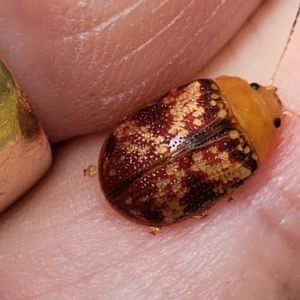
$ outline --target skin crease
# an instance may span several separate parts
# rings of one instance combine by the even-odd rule
[[[294,115],[283,119],[279,146],[251,180],[233,194],[234,201],[218,203],[204,220],[190,220],[165,228],[155,237],[147,234],[148,228],[134,224],[122,218],[109,207],[100,191],[97,178],[85,178],[82,171],[87,165],[97,162],[100,147],[108,132],[90,134],[55,145],[53,149],[54,159],[52,167],[44,179],[14,205],[0,216],[0,299],[273,299],[300,299],[299,279],[300,245],[300,193],[298,175],[300,155],[299,117]],[[263,3],[226,47],[200,72],[199,76],[212,77],[223,74],[240,76],[267,85],[276,64],[297,9],[298,1],[274,0]],[[100,103],[94,97],[75,109],[81,109],[92,119],[89,123],[74,116],[79,125],[75,128],[68,116],[66,112],[72,105],[72,90],[58,101],[57,96],[68,81],[78,90],[78,80],[91,80],[83,70],[84,66],[76,73],[67,62],[60,67],[57,82],[52,78],[53,68],[44,70],[46,79],[25,78],[33,57],[28,57],[29,63],[14,67],[14,72],[20,75],[23,88],[28,91],[52,141],[56,141],[87,132],[95,132],[95,123],[101,128],[107,127],[96,115],[95,108]],[[299,69],[300,27],[298,24],[275,80],[275,84],[286,109],[299,112]],[[147,51],[148,66],[142,65],[146,53],[129,67],[118,65],[112,69],[105,84],[114,85],[108,93],[117,93],[122,79],[115,74],[128,72],[128,79],[123,76],[123,81],[138,80],[140,75],[145,83],[142,91],[131,86],[134,96],[155,94],[151,85],[145,78],[152,76],[141,71],[159,59],[154,49]],[[195,75],[195,66],[184,70],[173,44],[163,45],[155,41],[155,47],[162,47],[160,51],[178,59],[166,67],[172,78],[167,89],[186,82]],[[113,114],[113,118],[106,121],[110,123],[124,108],[131,109],[138,104],[129,105],[124,99],[107,101],[105,97],[101,109],[108,115]],[[161,96],[166,90],[162,87],[167,81],[158,63],[151,72],[156,73],[155,86]],[[2,6],[0,10],[1,33],[8,37],[15,28],[1,16]],[[46,85],[44,93],[49,93],[52,81],[54,97],[46,98],[49,103],[40,98],[42,86]],[[173,12],[170,3],[164,8],[169,23],[179,12]],[[0,50],[7,62],[11,60],[10,55],[1,37]],[[37,58],[44,65],[43,56],[51,56],[47,49],[42,49]],[[232,4],[225,2],[223,16],[232,10]],[[23,11],[25,19],[34,21],[29,9]],[[14,44],[22,43],[22,36],[16,35],[12,37]],[[195,62],[198,69],[205,61],[207,54]],[[15,62],[21,63],[29,52],[16,57]],[[120,9],[124,11],[135,3],[128,2]],[[117,14],[111,7],[105,7],[108,14]],[[38,7],[43,17],[47,18],[42,5]],[[163,77],[163,84],[157,84],[158,74]],[[69,77],[61,82],[63,69]],[[207,44],[208,52],[216,50]],[[258,2],[248,0],[254,7]],[[59,58],[53,57],[55,67]],[[74,20],[70,15],[68,21],[73,24]],[[38,37],[33,34],[33,45]],[[180,82],[179,72],[184,72]],[[107,106],[112,106],[111,110],[106,112]],[[81,126],[85,127],[83,131],[77,130]],[[149,27],[157,25],[154,21]],[[177,30],[178,40],[181,33]],[[45,5],[46,13],[50,9]],[[89,86],[89,95],[93,94]],[[59,108],[52,107],[59,103]],[[33,30],[32,26],[25,30]],[[56,14],[56,20],[61,21]]]

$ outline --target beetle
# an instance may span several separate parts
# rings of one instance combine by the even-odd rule
[[[225,195],[229,195],[255,173],[261,161],[271,153],[278,143],[277,129],[281,124],[282,107],[274,87],[263,87],[255,83],[249,84],[239,77],[222,76],[215,79],[200,79],[171,91],[164,97],[153,104],[127,117],[116,126],[103,146],[99,161],[99,176],[101,185],[107,199],[114,209],[131,220],[140,224],[158,227],[172,224],[202,213],[208,209]]]
[[[136,223],[157,228],[179,222],[191,217],[202,215],[220,199],[229,195],[255,173],[262,161],[271,154],[278,144],[278,132],[283,114],[281,102],[278,97],[274,86],[261,86],[256,83],[249,84],[239,77],[221,76],[214,79],[199,79],[171,91],[165,97],[127,117],[117,124],[103,145],[100,154],[98,167],[100,184],[109,203],[115,210],[128,219]],[[299,8],[294,23],[276,69],[277,69],[289,42],[299,14]]]

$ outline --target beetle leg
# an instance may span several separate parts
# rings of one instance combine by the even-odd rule
[[[149,233],[153,235],[156,235],[159,231],[160,233],[161,228],[159,227],[150,227],[150,229]]]
[[[209,209],[205,210],[193,216],[194,219],[201,219],[206,218],[209,214]]]
[[[98,167],[94,165],[90,165],[85,169],[83,171],[85,176],[93,177],[97,175],[98,173]]]

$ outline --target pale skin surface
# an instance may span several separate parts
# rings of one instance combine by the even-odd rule
[[[85,48],[68,56],[77,62],[73,65],[66,59],[70,50],[64,43],[55,45],[55,51],[47,46],[48,33],[39,35],[46,23],[52,24],[53,36],[64,30],[71,30],[64,36],[71,36],[76,32],[87,32],[96,25],[87,24],[84,29],[79,17],[65,16],[66,10],[50,14],[48,5],[39,4],[37,25],[33,26],[36,15],[25,9],[27,1],[8,1],[0,3],[0,51],[13,68],[15,73],[20,75],[22,83],[38,112],[52,141],[57,141],[85,133],[86,135],[55,146],[53,166],[44,179],[10,209],[0,216],[0,299],[9,299],[300,299],[300,204],[299,171],[300,119],[294,116],[285,119],[281,130],[280,145],[250,181],[233,195],[234,201],[223,202],[216,206],[204,220],[190,220],[164,229],[155,237],[148,234],[148,228],[136,225],[122,218],[109,207],[100,191],[97,178],[83,177],[83,169],[92,163],[97,163],[99,151],[107,132],[95,133],[111,125],[117,115],[140,104],[132,100],[142,95],[155,96],[163,94],[166,90],[191,79],[218,43],[207,43],[204,56],[196,59],[202,49],[185,48],[183,57],[173,42],[162,44],[163,38],[154,42],[139,56],[138,43],[144,33],[130,34],[134,45],[128,50],[134,57],[128,65],[120,64],[113,65],[113,58],[109,46],[116,48],[116,38],[121,49],[126,41],[118,28],[119,36],[109,33],[101,37],[106,43],[95,44],[98,39],[92,38],[83,43]],[[276,0],[263,3],[240,32],[199,75],[210,77],[224,74],[237,75],[264,84],[268,84],[296,11],[297,1]],[[286,109],[300,112],[299,64],[300,30],[299,24],[274,82]],[[105,52],[111,64],[107,71],[103,95],[116,95],[127,87],[131,89],[132,105],[125,99],[95,97],[100,84],[89,86],[88,92],[80,85],[88,85],[91,80],[90,74],[98,78],[93,59],[99,61],[102,56],[91,51],[106,44]],[[180,11],[172,2],[158,12],[157,19],[151,23],[143,18],[145,33],[153,29],[153,35],[157,34],[159,25],[166,27],[175,18],[181,18]],[[184,37],[187,43],[197,30],[177,21],[174,29],[179,40]],[[18,15],[17,5],[22,5],[22,16],[32,25],[23,29],[21,36],[13,21]],[[232,4],[226,2],[222,17],[227,16],[233,11]],[[247,12],[241,12],[230,17],[230,23],[234,23],[238,16],[245,20]],[[26,48],[21,54],[9,44],[15,45],[26,43]],[[128,1],[119,2],[123,4],[118,13],[135,4]],[[86,7],[84,15],[94,16],[96,8]],[[102,23],[100,12],[111,10],[105,6],[99,9],[97,25]],[[183,18],[192,17],[197,12],[194,6]],[[248,13],[259,1],[248,1]],[[31,52],[39,43],[43,44],[35,56]],[[198,39],[210,39],[204,29]],[[141,87],[132,85],[140,78],[145,84]],[[62,27],[61,22],[66,22],[73,30]],[[76,2],[68,1],[68,10]],[[66,95],[60,95],[67,84]],[[142,17],[140,11],[132,17]],[[167,56],[172,57],[172,63],[168,63]],[[54,72],[58,64],[58,77]],[[54,62],[45,61],[49,56]],[[109,12],[110,18],[117,12]],[[83,60],[84,64],[77,66],[78,62]],[[108,121],[104,116],[113,116]],[[49,22],[55,16],[62,16]],[[184,27],[184,34],[178,29]],[[167,72],[169,78],[160,72]],[[162,76],[162,83],[156,83]],[[161,22],[162,10],[165,14]],[[122,18],[114,22],[124,22]],[[192,59],[184,61],[184,56]],[[72,125],[75,118],[77,125]]]

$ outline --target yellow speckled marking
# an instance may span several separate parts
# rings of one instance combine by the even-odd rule
[[[194,153],[192,157],[194,162],[196,163],[200,161],[202,161],[203,157],[203,154],[201,152],[198,152]]]
[[[228,154],[227,152],[221,152],[218,154],[218,158],[219,158],[223,160],[228,160],[229,155]]]
[[[142,218],[141,213],[137,210],[130,210],[130,213],[135,216],[143,219],[145,220],[147,219]]]
[[[194,119],[193,122],[194,125],[199,127],[203,125],[201,124],[203,124],[201,120],[197,119]]]
[[[218,86],[214,83],[211,83],[211,87],[212,89],[217,91],[218,90],[219,90]]]
[[[216,100],[220,99],[220,96],[217,94],[214,93],[210,95],[210,98]]]
[[[219,193],[219,194],[223,195],[225,192],[224,188],[221,186],[217,186],[213,188],[213,190],[215,193]]]
[[[218,152],[218,148],[215,146],[211,147],[210,147],[209,151],[213,153],[214,154],[216,154]]]
[[[236,130],[231,130],[229,133],[230,138],[232,139],[236,139],[240,137],[240,135],[238,131]]]
[[[225,119],[227,115],[227,111],[224,109],[220,109],[217,114],[218,117],[222,119]]]
[[[159,191],[163,189],[169,182],[170,184],[170,179],[168,178],[162,178],[164,179],[158,178],[156,182],[156,185]]]
[[[141,158],[145,157],[149,154],[151,147],[146,145],[157,145],[155,149],[159,154],[169,154],[169,144],[162,144],[165,139],[163,136],[155,136],[151,134],[149,125],[145,126],[140,126],[142,127],[137,126],[134,120],[128,120],[118,126],[117,126],[114,133],[119,143],[118,147],[122,149],[126,149],[127,154],[131,154],[136,155]],[[119,137],[126,136],[126,135],[131,136],[136,135],[136,139],[128,141],[120,142]],[[142,143],[143,147],[140,146]]]
[[[247,145],[244,149],[244,153],[247,154],[250,152],[250,149]]]
[[[238,150],[241,152],[243,152],[243,147],[240,143],[237,147],[237,151]]]
[[[173,163],[175,164],[168,164],[166,167],[166,171],[167,175],[175,175],[178,171],[178,163]]]
[[[185,119],[188,114],[192,114],[193,117],[197,118],[203,115],[204,109],[198,105],[197,101],[201,95],[199,91],[200,87],[200,83],[198,81],[194,81],[182,90],[185,91],[181,95],[176,97],[176,101],[174,107],[170,109],[170,113],[173,118],[173,122],[170,127],[169,134],[176,135],[180,137],[186,137],[189,133],[189,131],[185,129]],[[174,98],[166,97],[163,100],[163,102],[168,103],[174,103]],[[194,123],[194,125],[202,126],[202,122],[199,120],[198,122]]]
[[[252,153],[251,157],[255,160],[258,161],[258,157],[256,153]]]
[[[161,154],[165,155],[165,154],[169,153],[169,146],[166,144],[158,144],[155,148],[158,153]]]
[[[180,190],[182,186],[180,181],[177,181],[179,182],[175,182],[177,183],[171,186],[173,187],[171,187],[173,192],[176,193],[178,193]]]

